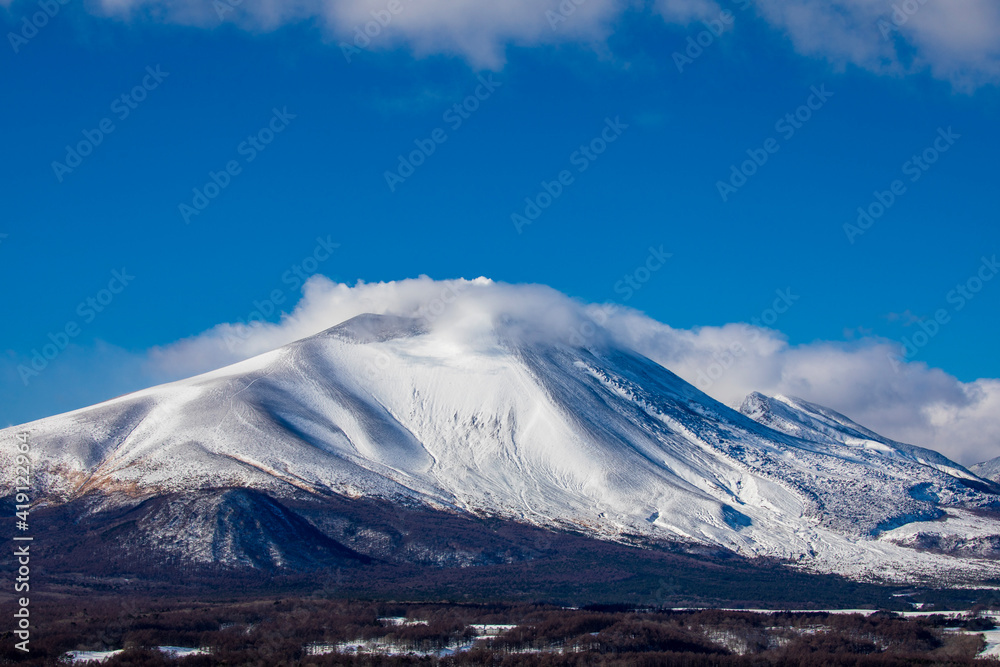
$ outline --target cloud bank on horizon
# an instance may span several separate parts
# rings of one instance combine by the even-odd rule
[[[465,344],[475,344],[483,330],[501,317],[519,324],[525,334],[577,345],[609,340],[649,357],[722,402],[736,407],[750,391],[795,396],[836,409],[859,423],[896,440],[933,448],[966,465],[997,456],[1000,448],[1000,379],[982,379],[966,383],[923,363],[900,361],[898,344],[874,337],[848,343],[822,341],[792,347],[780,332],[743,323],[678,330],[634,310],[615,305],[584,304],[546,286],[496,283],[486,279],[437,281],[427,278],[347,286],[316,275],[306,284],[299,304],[278,323],[221,324],[199,335],[148,351],[143,360],[144,374],[159,381],[190,376],[259,354],[321,331],[365,312],[424,318]]]
[[[742,16],[750,12],[787,39],[800,54],[826,59],[838,67],[853,65],[877,73],[900,75],[925,71],[966,91],[1000,80],[1000,5],[992,0],[801,0],[658,0],[642,2],[615,0],[512,0],[502,3],[459,0],[219,0],[100,0],[91,8],[96,14],[128,21],[162,22],[208,28],[229,23],[250,31],[271,31],[288,24],[311,22],[321,26],[331,41],[341,48],[353,46],[377,50],[409,48],[418,56],[448,54],[466,58],[475,68],[502,68],[508,46],[530,47],[566,43],[600,44],[612,33],[625,13],[635,13],[678,26],[717,19],[723,10]],[[0,4],[10,7],[15,0],[0,0]]]

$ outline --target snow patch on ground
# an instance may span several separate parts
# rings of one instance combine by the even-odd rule
[[[101,651],[69,651],[61,657],[61,661],[71,664],[85,663],[91,661],[103,662],[123,652],[124,648],[115,650]],[[156,649],[171,658],[182,658],[195,655],[205,655],[209,654],[209,650],[198,648],[181,647],[171,646],[161,646]]]

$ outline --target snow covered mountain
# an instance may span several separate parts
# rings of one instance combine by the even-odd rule
[[[975,464],[970,467],[970,470],[981,478],[990,480],[996,482],[1000,482],[1000,456],[987,461]]]
[[[999,489],[936,452],[888,440],[827,409],[798,400],[750,395],[739,412],[719,403],[661,366],[600,336],[573,342],[572,337],[543,335],[510,316],[444,326],[421,318],[364,314],[305,339],[232,366],[0,432],[0,463],[13,470],[14,433],[30,432],[40,496],[50,505],[86,501],[93,510],[148,508],[141,519],[121,523],[148,534],[147,544],[174,557],[228,564],[285,564],[304,557],[280,551],[289,534],[339,558],[365,558],[285,506],[298,497],[371,499],[451,513],[485,516],[639,545],[671,543],[789,559],[806,568],[861,578],[979,580],[1000,575],[992,545],[1000,543],[1000,522],[992,517]],[[12,493],[12,479],[4,480],[3,496]],[[260,539],[241,540],[241,530]]]
[[[740,408],[740,412],[765,425],[792,436],[813,442],[829,445],[843,445],[875,451],[890,459],[902,459],[931,467],[949,475],[975,483],[978,476],[933,450],[891,440],[863,427],[841,414],[829,409],[800,399],[781,396],[769,398],[756,392],[746,398]]]

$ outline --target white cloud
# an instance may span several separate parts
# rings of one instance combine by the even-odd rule
[[[602,40],[608,35],[610,19],[617,15],[621,6],[614,0],[586,0],[579,5],[569,0],[564,4],[573,11],[560,11],[558,1],[539,2],[535,0],[507,0],[503,2],[483,2],[479,0],[401,0],[403,8],[386,27],[384,38],[373,38],[374,48],[386,48],[403,44],[410,46],[418,55],[445,53],[466,56],[475,66],[497,68],[505,60],[505,47],[511,44],[528,46],[573,40],[578,41]],[[334,31],[353,38],[356,29],[373,20],[373,13],[385,9],[386,0],[343,0],[328,3],[326,14]]]
[[[279,323],[221,324],[201,334],[149,352],[149,372],[156,377],[186,377],[250,357],[314,334],[362,313],[389,314],[410,317],[419,317],[469,340],[474,340],[483,327],[489,327],[496,317],[507,317],[521,325],[520,335],[550,337],[558,334],[567,342],[589,318],[581,305],[551,288],[539,285],[505,285],[485,279],[436,281],[424,276],[414,279],[376,283],[359,283],[353,287],[333,282],[322,276],[314,276],[303,286],[303,296],[292,312],[284,315]]]
[[[502,2],[484,2],[480,0],[296,0],[288,2],[277,0],[178,0],[100,0],[100,11],[109,16],[160,21],[207,27],[227,22],[252,31],[269,31],[286,24],[313,21],[321,25],[335,43],[380,50],[405,46],[418,55],[447,54],[465,57],[475,67],[497,69],[503,65],[507,45],[530,46],[575,41],[601,41],[608,35],[610,22],[621,13],[624,3],[617,0],[586,0],[578,4],[572,0],[506,0]],[[559,15],[554,21],[547,12]]]
[[[785,33],[800,53],[826,58],[837,64],[852,64],[875,72],[903,74],[929,69],[935,77],[951,81],[960,88],[971,89],[982,84],[998,82],[1000,70],[1000,5],[991,0],[836,0],[755,0],[756,9],[768,23]]]
[[[677,23],[684,24],[693,22],[697,20],[706,21],[717,17],[722,10],[720,6],[712,0],[656,0],[653,8],[669,23]]]
[[[899,345],[873,337],[850,342],[820,342],[792,347],[779,332],[743,324],[680,330],[656,322],[638,313],[626,313],[607,322],[616,337],[723,402],[736,407],[750,391],[795,396],[835,409],[861,424],[894,439],[935,449],[966,465],[1000,455],[1000,380],[984,378],[967,384],[942,371],[918,362],[898,362]]]
[[[357,31],[381,17],[385,27],[370,25],[374,34],[367,48],[378,50],[406,47],[417,55],[448,54],[464,57],[476,68],[500,68],[509,45],[534,46],[567,42],[602,42],[614,29],[616,20],[627,10],[637,9],[669,24],[686,25],[714,18],[725,8],[741,17],[751,15],[738,9],[747,6],[775,30],[786,36],[799,53],[828,60],[837,65],[855,65],[877,73],[906,74],[925,70],[966,90],[1000,80],[1000,5],[994,0],[699,0],[507,0],[503,3],[471,0],[97,0],[100,13],[121,18],[168,22],[208,27],[227,21],[251,31],[268,31],[290,23],[313,21],[322,26],[334,43],[351,42]],[[565,17],[553,26],[546,11]],[[401,8],[394,14],[385,13],[391,2]]]
[[[736,407],[750,391],[797,396],[832,408],[886,436],[935,449],[966,464],[1000,455],[1000,380],[986,379],[964,384],[941,370],[915,363],[891,364],[899,349],[886,340],[867,338],[849,343],[822,342],[792,347],[779,332],[743,324],[677,330],[628,308],[584,305],[544,286],[497,284],[482,278],[475,281],[434,281],[428,278],[347,286],[316,276],[306,284],[301,302],[280,323],[257,325],[241,331],[241,327],[224,323],[199,336],[151,351],[147,356],[147,372],[160,380],[191,375],[266,351],[318,332],[363,312],[425,317],[468,343],[500,316],[520,324],[527,335],[554,337],[565,342],[613,339],[653,359],[723,402]]]

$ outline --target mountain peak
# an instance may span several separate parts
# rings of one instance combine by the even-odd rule
[[[425,321],[419,318],[383,314],[363,313],[321,332],[320,336],[332,336],[351,343],[362,344],[388,341],[395,339],[422,335],[429,332],[429,328]]]
[[[831,446],[844,445],[879,453],[884,456],[902,458],[933,468],[953,477],[975,483],[979,479],[967,469],[935,451],[890,439],[860,425],[842,414],[831,409],[798,398],[779,395],[768,397],[758,392],[752,392],[744,401],[739,410],[743,414],[773,429],[806,441]]]

